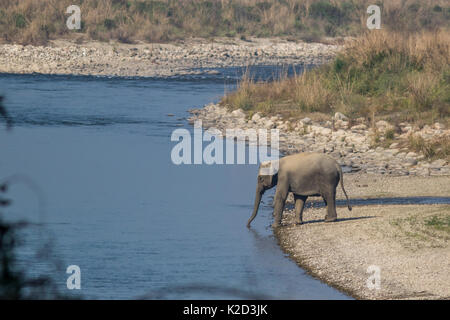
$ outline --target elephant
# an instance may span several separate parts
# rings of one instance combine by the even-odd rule
[[[312,152],[307,152],[290,155],[277,160],[262,162],[259,168],[257,180],[257,185],[253,213],[247,223],[248,229],[256,216],[263,195],[265,191],[272,188],[276,185],[276,191],[274,199],[274,221],[272,225],[275,228],[281,226],[282,214],[289,191],[294,194],[295,204],[295,224],[302,224],[304,206],[306,201],[309,196],[322,196],[327,207],[327,213],[325,217],[325,222],[331,222],[337,220],[336,205],[336,188],[340,180],[342,189],[346,197],[347,201],[348,211],[352,210],[348,197],[343,184],[343,176],[341,166],[331,157],[324,154]]]

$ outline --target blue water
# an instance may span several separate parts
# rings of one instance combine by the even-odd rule
[[[19,259],[28,273],[36,275],[46,270],[43,262],[33,260],[35,249],[51,238],[52,256],[60,261],[59,267],[50,270],[62,294],[93,299],[132,299],[142,297],[189,299],[244,298],[261,297],[279,299],[348,299],[345,295],[309,276],[281,251],[271,231],[271,211],[267,198],[251,230],[244,227],[252,211],[257,169],[257,165],[173,165],[169,154],[175,143],[169,140],[173,130],[182,127],[192,131],[186,120],[188,109],[218,100],[226,90],[234,89],[237,70],[224,70],[217,76],[164,79],[138,79],[30,75],[0,75],[0,95],[6,95],[5,103],[16,125],[10,133],[0,129],[0,180],[14,175],[8,195],[14,204],[4,211],[4,217],[13,220],[23,219],[43,225],[30,227],[24,234],[25,243]],[[77,264],[81,270],[81,290],[69,291],[66,287],[66,267]]]

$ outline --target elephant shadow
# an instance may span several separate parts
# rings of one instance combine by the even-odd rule
[[[341,218],[337,218],[333,223],[356,220],[365,219],[370,219],[378,217],[376,216],[363,216],[359,217],[353,217]],[[324,219],[314,219],[316,220],[303,221],[303,224],[319,223],[323,223],[324,221]]]

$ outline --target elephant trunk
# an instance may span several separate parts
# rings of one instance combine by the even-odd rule
[[[250,225],[252,221],[253,221],[257,214],[262,196],[264,192],[264,190],[258,187],[256,191],[254,206],[253,212],[251,217],[250,218],[247,223],[247,227],[250,228]]]

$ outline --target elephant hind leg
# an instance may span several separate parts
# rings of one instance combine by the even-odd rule
[[[337,217],[336,206],[336,198],[335,200],[336,194],[336,192],[337,191],[333,190],[323,195],[323,197],[327,207],[327,214],[325,217],[325,222],[331,222],[336,221]]]
[[[307,196],[295,195],[294,193],[295,205],[295,223],[298,224],[302,224],[303,222],[303,212],[304,208],[307,198]]]

